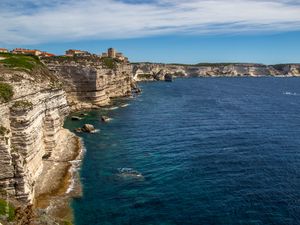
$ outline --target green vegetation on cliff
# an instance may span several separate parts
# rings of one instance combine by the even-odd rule
[[[106,68],[111,69],[116,69],[117,67],[117,63],[121,62],[118,59],[106,57],[107,58],[101,58],[102,65]]]
[[[9,221],[13,221],[15,217],[15,209],[12,205],[1,199],[0,200],[0,217],[4,216],[8,216],[7,220]]]
[[[13,69],[19,70],[32,71],[36,66],[41,65],[42,65],[38,57],[37,56],[25,55],[20,55],[8,53],[0,53],[0,57],[5,59],[1,59],[0,62],[0,64],[4,65],[6,67]]]
[[[33,103],[29,101],[25,100],[19,100],[21,101],[17,101],[12,105],[12,109],[15,110],[23,110],[23,111],[25,110],[32,109],[33,105]]]
[[[6,102],[10,100],[11,100],[12,97],[14,93],[13,94],[13,90],[12,86],[6,83],[4,83],[0,82],[0,103],[2,102]]]
[[[7,129],[1,125],[0,126],[0,136],[4,136],[4,135],[9,133],[9,130]]]

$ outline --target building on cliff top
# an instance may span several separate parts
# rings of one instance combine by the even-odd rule
[[[121,61],[128,62],[128,58],[126,57],[124,57],[123,53],[117,52],[114,48],[110,48],[106,51],[108,52],[101,53],[103,54],[99,57],[105,58],[107,57],[117,59]]]
[[[56,55],[51,53],[46,52],[42,52],[40,56],[43,57],[52,57]]]
[[[42,54],[42,51],[38,50],[34,49],[36,50],[25,49],[21,48],[16,48],[12,50],[11,53],[16,54],[25,54],[39,56]]]
[[[68,49],[70,50],[67,50],[65,55],[68,56],[72,57],[75,56],[92,56],[90,55],[92,54],[87,51],[78,50],[72,49]]]
[[[4,48],[0,48],[0,53],[8,53],[9,52],[8,49]]]
[[[108,57],[112,58],[116,58],[116,50],[113,48],[109,48],[108,51]]]

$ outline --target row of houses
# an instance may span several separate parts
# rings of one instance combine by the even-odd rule
[[[33,50],[29,49],[20,48],[16,48],[11,51],[7,50],[9,49],[4,48],[0,48],[0,53],[5,53],[20,54],[29,55],[33,55],[41,57],[51,57],[56,55],[51,53],[50,53],[34,49]]]
[[[11,53],[15,54],[34,55],[40,57],[51,57],[56,55],[50,53],[41,51],[36,49],[31,50],[33,49],[16,48],[11,51],[5,48],[0,48],[0,53]],[[97,57],[104,58],[110,58],[117,59],[121,61],[125,61],[128,62],[128,58],[126,57],[124,57],[123,53],[117,52],[114,48],[110,48],[106,51],[108,52],[103,53],[99,56]],[[87,51],[72,49],[70,49],[65,52],[65,56],[69,57],[80,56],[84,57],[86,56],[90,56],[94,55],[92,54]]]

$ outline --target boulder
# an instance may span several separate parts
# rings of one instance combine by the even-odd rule
[[[84,125],[81,129],[83,132],[92,133],[96,130],[95,129],[93,125],[89,124],[84,124]]]
[[[142,90],[141,89],[137,87],[137,88],[132,89],[132,93],[137,94],[143,93],[142,92]]]
[[[76,127],[75,132],[80,133],[82,132],[82,128],[77,128]]]
[[[173,80],[173,75],[171,74],[167,74],[164,76],[164,80],[167,82],[172,82]]]

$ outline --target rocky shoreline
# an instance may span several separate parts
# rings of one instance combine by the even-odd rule
[[[47,224],[46,222],[54,221],[59,222],[71,222],[73,219],[72,211],[69,205],[70,201],[72,198],[81,196],[81,188],[78,169],[79,169],[84,152],[84,148],[83,144],[78,137],[66,130],[68,134],[62,142],[64,142],[67,149],[63,149],[57,154],[48,159],[44,171],[41,175],[43,181],[36,180],[39,182],[44,182],[37,191],[43,194],[37,196],[33,204],[34,208],[37,209],[37,224]],[[42,216],[45,221],[39,221]],[[53,167],[53,161],[55,162]]]

